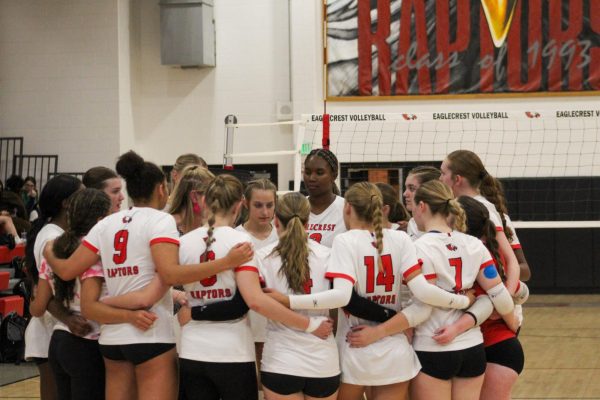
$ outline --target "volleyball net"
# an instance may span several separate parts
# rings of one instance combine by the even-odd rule
[[[293,165],[293,190],[300,190],[303,157],[312,149],[327,147],[336,154],[340,162],[340,187],[343,192],[356,181],[386,182],[395,187],[401,195],[404,190],[404,180],[410,169],[420,165],[439,166],[448,153],[460,149],[468,149],[479,155],[489,173],[501,180],[504,186],[511,218],[523,227],[600,227],[600,116],[600,110],[569,110],[495,111],[447,112],[338,114],[318,114],[302,115],[299,120],[281,123],[259,124],[239,124],[232,118],[226,124],[226,137],[224,163],[227,169],[247,159],[287,157]],[[255,130],[263,132],[286,127],[290,139],[286,149],[273,148],[270,140],[247,140],[256,136]],[[257,148],[261,151],[239,151],[240,147]],[[247,138],[236,146],[240,135]]]

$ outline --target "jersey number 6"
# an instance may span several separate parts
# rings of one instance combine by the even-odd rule
[[[209,287],[214,285],[217,281],[217,275],[214,275],[207,278],[200,280],[200,284],[201,284],[205,287]],[[214,251],[210,250],[201,256],[200,261],[201,263],[215,260],[215,255]]]

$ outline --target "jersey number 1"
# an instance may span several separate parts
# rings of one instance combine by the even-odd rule
[[[381,256],[381,259],[383,270],[378,272],[377,277],[375,282],[375,268],[378,268],[375,262],[375,257],[371,256],[365,256],[364,263],[367,270],[366,281],[366,293],[373,293],[375,290],[375,283],[380,286],[385,286],[385,291],[388,292],[392,291],[395,280],[392,262],[391,255],[387,254]]]
[[[115,234],[114,241],[114,248],[115,252],[113,255],[113,262],[116,264],[121,264],[125,262],[127,258],[127,254],[128,230],[120,230]]]

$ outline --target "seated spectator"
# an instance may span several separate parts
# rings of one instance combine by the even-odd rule
[[[39,214],[38,209],[37,211],[38,193],[36,187],[36,180],[33,176],[29,176],[25,178],[24,183],[21,190],[21,197],[24,204],[27,212],[29,216],[29,220],[32,221],[36,219]]]

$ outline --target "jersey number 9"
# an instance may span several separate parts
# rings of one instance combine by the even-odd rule
[[[125,262],[127,258],[128,230],[120,230],[115,234],[114,241],[114,248],[115,252],[113,255],[113,262],[116,264],[121,264]]]

